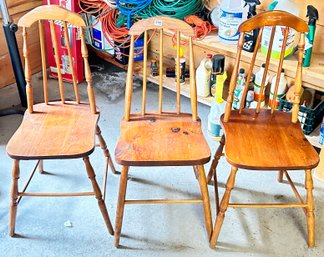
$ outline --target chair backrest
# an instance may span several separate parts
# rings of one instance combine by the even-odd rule
[[[280,78],[279,74],[281,73],[287,41],[289,33],[289,29],[294,29],[299,33],[298,48],[298,62],[295,83],[295,88],[292,112],[292,122],[296,123],[298,119],[299,104],[300,100],[302,79],[302,67],[305,39],[305,33],[309,31],[307,24],[301,19],[289,13],[282,11],[266,11],[246,21],[240,25],[239,30],[240,34],[237,53],[233,71],[230,82],[230,86],[227,101],[224,118],[224,122],[228,122],[232,108],[233,96],[236,84],[240,62],[241,54],[244,41],[244,34],[256,29],[260,29],[255,48],[252,58],[246,81],[250,81],[256,58],[258,53],[264,27],[272,27],[269,45],[265,63],[265,69],[262,80],[258,102],[256,109],[256,113],[259,113],[261,104],[261,100],[262,93],[266,85],[265,84],[269,66],[271,54],[276,28],[276,26],[284,26],[284,33],[283,45],[280,56],[277,73],[278,75],[275,82],[275,87],[273,99],[276,99]],[[240,106],[240,112],[241,114],[244,107],[248,87],[245,85]],[[271,113],[274,113],[275,105],[275,101],[272,101],[271,109]]]
[[[38,21],[41,53],[43,80],[44,98],[45,104],[49,103],[47,80],[46,45],[44,35],[44,28],[43,19],[49,22],[51,37],[57,70],[60,97],[63,104],[65,103],[65,98],[61,70],[57,38],[55,32],[55,26],[62,26],[68,54],[69,63],[72,74],[72,79],[75,95],[76,103],[80,103],[80,100],[75,72],[71,50],[70,40],[68,30],[68,26],[71,26],[79,28],[81,40],[81,51],[84,63],[85,76],[88,86],[88,94],[91,112],[96,113],[96,105],[94,95],[94,91],[92,85],[92,81],[90,69],[88,61],[88,53],[85,41],[84,33],[82,28],[87,26],[81,16],[57,5],[44,5],[36,8],[26,14],[19,20],[18,24],[23,30],[23,53],[25,61],[25,71],[26,87],[28,106],[28,110],[31,114],[33,111],[33,89],[31,83],[31,72],[27,39],[27,29],[36,22]],[[34,37],[36,35],[30,35]]]
[[[163,82],[163,73],[164,69],[163,64],[163,29],[173,30],[176,34],[176,99],[177,103],[176,112],[179,115],[181,111],[180,104],[180,40],[181,34],[186,37],[189,42],[189,53],[190,75],[190,94],[192,113],[192,117],[195,122],[197,119],[197,97],[195,79],[195,72],[193,51],[192,38],[194,34],[192,27],[183,21],[165,16],[157,16],[150,18],[141,20],[136,23],[130,28],[129,33],[131,37],[129,61],[125,97],[125,106],[124,119],[129,120],[131,110],[134,64],[134,43],[136,38],[144,33],[144,45],[143,78],[143,85],[142,108],[141,113],[144,117],[146,113],[146,97],[147,73],[148,43],[148,30],[155,30],[159,31],[159,85],[158,108],[158,113],[162,114],[162,102],[163,98],[162,94]]]

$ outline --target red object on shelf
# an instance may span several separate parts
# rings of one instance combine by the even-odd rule
[[[77,28],[73,27],[69,24],[67,24],[71,48],[71,53],[77,82],[80,82],[84,80],[84,73],[83,62],[81,52],[81,43],[80,32]],[[58,48],[62,78],[65,81],[72,82],[72,74],[70,65],[68,57],[68,52],[64,35],[63,23],[54,22],[55,26],[55,31],[58,47]],[[47,59],[50,71],[49,75],[52,77],[57,78],[57,68],[54,55],[54,51],[51,36],[49,22],[44,20],[45,30],[45,34],[47,50]],[[43,0],[43,5],[47,5],[51,4],[55,5],[59,5],[71,11],[78,13],[81,10],[78,4],[78,0]]]

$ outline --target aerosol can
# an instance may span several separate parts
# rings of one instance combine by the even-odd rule
[[[307,8],[307,16],[305,17],[309,17],[309,21],[308,24],[309,28],[309,32],[306,36],[305,54],[303,63],[303,67],[309,67],[310,65],[313,47],[314,40],[316,27],[316,22],[319,18],[318,11],[314,6],[310,5],[308,5]]]

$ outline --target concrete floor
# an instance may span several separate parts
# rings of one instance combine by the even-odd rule
[[[209,248],[205,230],[202,206],[198,204],[172,205],[146,205],[126,206],[120,248],[116,249],[113,245],[113,238],[107,232],[95,199],[90,197],[84,198],[24,198],[19,205],[16,230],[18,235],[15,239],[8,236],[8,216],[12,161],[7,155],[5,149],[6,144],[21,122],[22,118],[19,114],[0,118],[0,240],[0,256],[47,256],[206,256],[324,256],[324,202],[324,184],[316,180],[314,192],[316,211],[316,247],[312,249],[307,248],[306,220],[303,211],[294,209],[228,209],[216,251]],[[131,169],[127,192],[129,198],[196,197],[200,195],[198,185],[191,168],[164,168]],[[294,201],[294,196],[288,184],[277,184],[276,172],[262,172],[242,171],[237,174],[236,186],[232,194],[232,201],[259,202],[277,202]],[[90,182],[87,178],[82,160],[45,161],[46,174],[42,175],[36,174],[28,191],[85,191],[91,189]],[[123,96],[112,100],[102,90],[97,80],[96,99],[101,111],[100,126],[112,155],[119,135],[119,123],[123,114]],[[112,221],[114,222],[117,198],[119,176],[109,173],[106,204]],[[0,109],[19,103],[16,89],[13,85],[0,90]],[[90,158],[97,173],[98,181],[102,179],[104,161],[101,150],[96,150]],[[219,166],[219,178],[222,194],[229,171],[229,165],[222,159]],[[36,102],[42,100],[40,75],[35,75],[33,83]],[[175,93],[164,89],[165,109],[174,108]],[[157,100],[157,89],[151,86],[148,90],[148,99],[149,107],[155,107]],[[24,161],[21,167],[21,182],[26,180],[27,175],[35,163]],[[292,176],[301,192],[304,196],[303,184],[304,178],[303,172],[293,172]],[[203,122],[203,129],[206,133],[208,107],[199,104],[199,114]],[[58,91],[54,81],[50,79],[51,98],[58,98]],[[213,219],[215,218],[215,209],[213,187],[209,186]],[[138,109],[141,98],[141,91],[136,88],[133,99],[137,102],[134,108]],[[213,154],[218,145],[205,133]],[[182,97],[183,109],[189,110],[189,99]],[[86,99],[85,85],[81,84],[80,89],[82,98]],[[72,95],[71,86],[67,85],[66,96]],[[64,227],[66,221],[72,221],[72,227]],[[204,167],[208,171],[210,162]],[[116,165],[118,171],[121,167]]]

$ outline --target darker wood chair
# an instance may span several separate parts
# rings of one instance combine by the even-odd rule
[[[303,52],[305,43],[305,34],[308,30],[308,26],[302,19],[283,11],[269,11],[258,15],[241,24],[239,28],[240,35],[237,54],[233,73],[231,78],[225,113],[221,118],[221,124],[224,130],[224,135],[217,150],[208,175],[208,180],[214,177],[215,190],[216,196],[217,216],[212,237],[209,245],[214,248],[217,241],[226,211],[228,207],[241,208],[302,208],[306,214],[308,230],[308,243],[310,247],[314,247],[314,215],[313,186],[311,169],[315,168],[319,161],[318,154],[304,136],[298,121],[298,113],[301,93]],[[244,34],[260,27],[260,31],[252,58],[246,81],[250,81],[262,35],[263,30],[266,25],[272,27],[264,74],[260,91],[262,93],[265,86],[266,76],[270,63],[271,52],[275,33],[275,26],[284,26],[284,36],[283,45],[285,46],[289,33],[289,29],[295,29],[300,35],[298,47],[298,63],[295,82],[296,87],[292,113],[286,113],[275,110],[275,101],[272,102],[271,109],[260,109],[262,94],[259,94],[258,103],[256,109],[243,109],[245,102],[241,103],[239,110],[232,111],[233,94],[235,89],[241,57],[242,48],[244,41]],[[298,199],[298,203],[280,204],[272,204],[229,203],[231,191],[234,187],[235,177],[238,169],[246,169],[258,171],[269,170],[279,171],[279,182],[282,182],[284,174]],[[224,153],[228,162],[232,166],[230,175],[226,184],[226,190],[219,206],[218,201],[218,193],[216,171],[218,161],[222,154],[225,145]],[[288,173],[289,170],[305,170],[306,176],[305,182],[306,192],[306,200],[304,201],[297,191]],[[285,50],[283,46],[281,53],[277,73],[280,74],[283,64]],[[277,77],[273,99],[276,99],[280,77]],[[244,90],[242,99],[246,98],[248,86]]]
[[[168,204],[173,203],[203,203],[208,240],[209,240],[212,232],[212,223],[210,209],[208,192],[203,164],[207,163],[210,159],[210,151],[201,129],[201,122],[197,115],[197,101],[192,37],[194,33],[192,28],[184,22],[173,18],[159,16],[137,22],[131,28],[129,32],[131,36],[129,64],[126,86],[125,106],[124,117],[121,123],[121,131],[120,138],[115,150],[115,156],[116,162],[122,165],[122,169],[120,181],[115,230],[115,247],[119,245],[124,209],[125,204],[145,204],[149,203],[154,204],[164,203]],[[199,182],[202,198],[198,199],[171,199],[129,200],[125,199],[128,173],[130,166],[193,166]],[[162,110],[163,64],[163,29],[167,29],[175,31],[177,40],[176,49],[177,74],[176,85],[177,91],[176,95],[177,103],[175,112],[166,112]],[[149,112],[146,109],[147,58],[148,56],[148,30],[158,30],[160,34],[159,37],[159,83],[158,110]],[[134,38],[144,33],[143,89],[142,109],[140,113],[131,113],[132,87],[132,83],[134,60]],[[180,107],[180,32],[189,39],[190,81],[190,93],[192,113],[182,113]]]
[[[10,140],[7,146],[7,153],[14,161],[12,176],[12,182],[10,216],[10,236],[14,236],[18,202],[24,196],[45,196],[49,197],[56,196],[95,196],[107,227],[110,234],[113,234],[113,230],[104,201],[107,173],[109,164],[113,172],[115,171],[109,152],[98,125],[99,111],[96,106],[88,58],[88,54],[83,29],[86,25],[81,16],[56,5],[39,6],[25,15],[19,20],[18,25],[23,28],[23,52],[25,60],[25,74],[27,86],[28,109],[25,113],[22,123]],[[92,184],[93,192],[57,193],[47,193],[25,192],[38,166],[40,172],[43,172],[43,159],[71,159],[83,158],[88,176]],[[39,28],[42,64],[44,95],[44,103],[33,104],[33,91],[28,47],[27,42],[27,28],[38,21]],[[81,102],[78,91],[78,87],[74,70],[68,29],[71,26],[80,27],[81,47],[87,85],[89,103]],[[58,79],[61,101],[50,101],[48,96],[46,59],[43,21],[48,20],[51,33],[54,52],[57,67]],[[72,73],[73,85],[75,93],[75,101],[65,101],[64,89],[62,80],[61,67],[58,50],[58,44],[55,33],[57,29],[63,30]],[[95,173],[88,157],[95,150],[95,135],[98,137],[99,145],[103,150],[107,163],[106,163],[103,186],[104,193],[102,193],[95,178]],[[20,192],[18,189],[18,181],[20,174],[20,160],[38,160],[26,184]],[[56,25],[59,20],[61,25]]]

